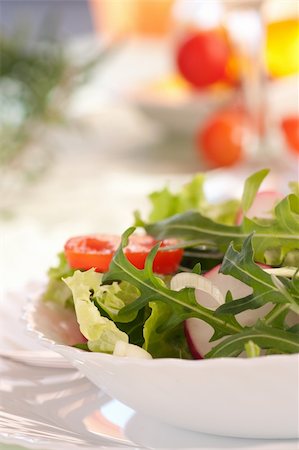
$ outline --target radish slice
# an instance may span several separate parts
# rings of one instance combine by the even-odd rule
[[[252,219],[256,217],[261,218],[267,219],[271,219],[273,216],[272,210],[279,201],[283,199],[283,195],[281,193],[274,191],[262,191],[258,192],[252,205],[246,214],[246,217]],[[244,215],[242,210],[240,210],[237,216],[237,225],[240,225],[242,223]]]
[[[185,334],[191,353],[195,359],[200,359],[216,345],[221,340],[209,343],[214,331],[213,328],[205,322],[196,318],[190,318],[185,321]],[[229,290],[234,300],[252,294],[252,288],[248,286],[244,283],[229,275],[219,274],[220,264],[208,272],[204,276],[213,286],[213,290],[218,289],[223,300]],[[236,318],[242,326],[249,326],[254,324],[259,316],[263,316],[271,309],[272,305],[268,304],[256,310],[245,311],[237,315]],[[206,291],[203,291],[198,288],[195,293],[198,303],[208,308],[216,310],[219,305],[218,300]]]
[[[198,302],[198,296],[200,296],[200,304],[211,309],[217,309],[218,306],[224,303],[225,298],[219,287],[212,283],[208,276],[203,276],[192,273],[186,273],[182,272],[174,276],[171,280],[170,288],[177,291],[187,287],[195,288],[196,290],[195,295]],[[208,342],[213,333],[213,329],[207,323],[197,319],[192,318],[185,321],[184,328],[186,339],[192,355],[196,359],[201,359],[206,352],[203,354],[203,347],[198,348],[197,342]],[[212,269],[209,273],[213,272],[216,269]],[[217,268],[217,274],[219,269],[220,265]]]

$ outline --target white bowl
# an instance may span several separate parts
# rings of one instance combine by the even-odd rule
[[[74,341],[74,333],[78,333],[78,328],[70,313],[63,312],[53,304],[46,304],[35,298],[28,302],[24,315],[29,333],[39,339],[43,345],[63,355],[66,359],[92,382],[111,396],[124,403],[137,411],[156,418],[166,423],[190,430],[218,435],[251,438],[299,438],[298,407],[298,383],[299,355],[276,355],[249,359],[233,358],[225,358],[195,361],[174,359],[141,360],[135,358],[119,357],[98,353],[89,353],[70,346]]]

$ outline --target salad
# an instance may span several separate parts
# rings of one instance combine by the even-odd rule
[[[265,169],[251,175],[245,182],[241,200],[232,200],[210,205],[204,194],[205,174],[198,174],[178,192],[173,193],[167,187],[149,195],[152,208],[147,221],[136,211],[134,226],[125,231],[121,237],[109,235],[90,235],[69,238],[59,256],[59,264],[48,271],[48,284],[41,299],[74,311],[83,339],[74,346],[86,351],[107,353],[120,356],[132,356],[144,358],[177,358],[192,359],[241,356],[246,357],[283,353],[299,353],[299,183],[290,183],[290,193],[285,196],[277,192],[262,191],[260,187],[269,170]]]

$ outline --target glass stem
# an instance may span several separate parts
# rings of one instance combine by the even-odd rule
[[[248,143],[248,151],[254,158],[259,152],[259,159],[264,153],[265,139],[267,135],[266,131],[268,126],[267,122],[266,85],[266,78],[264,58],[265,38],[265,30],[262,11],[262,0],[253,0],[246,2],[235,1],[229,2],[226,13],[226,23],[232,43],[235,48],[236,55],[240,65],[242,99],[247,113],[249,113],[254,130]],[[259,151],[263,148],[263,152]]]

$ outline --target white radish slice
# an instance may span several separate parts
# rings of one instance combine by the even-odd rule
[[[191,352],[194,358],[198,359],[203,358],[205,354],[209,352],[220,340],[210,343],[209,341],[213,334],[214,330],[208,323],[196,318],[190,318],[185,321],[185,335]],[[228,291],[230,291],[234,299],[242,298],[252,293],[252,289],[244,283],[229,275],[226,275],[219,273],[220,264],[204,275],[204,277],[212,283],[214,289],[217,288],[220,292],[223,299],[224,299]],[[235,316],[240,324],[249,326],[255,323],[258,317],[263,316],[270,310],[272,306],[268,304],[256,310],[245,311]],[[197,289],[195,295],[199,304],[211,309],[216,309],[219,305],[218,301],[209,293]]]
[[[198,300],[197,292],[200,292],[201,301],[200,303],[204,306],[215,309],[222,304],[223,304],[225,299],[220,289],[212,283],[210,279],[206,276],[202,276],[194,273],[186,273],[182,272],[177,274],[171,279],[171,283],[170,285],[171,289],[178,291],[186,287],[191,287],[196,289],[196,299]],[[200,320],[191,318],[185,321],[184,328],[186,339],[192,355],[196,359],[201,359],[203,354],[199,352],[195,344],[198,340],[196,335],[198,332],[198,322],[200,322],[200,341],[208,341],[212,335],[212,328],[206,323]],[[193,328],[193,324],[195,324],[194,331]],[[191,336],[189,332],[193,332]],[[194,339],[192,338],[193,334],[194,332]],[[220,266],[218,266],[217,273]]]
[[[283,195],[281,193],[274,191],[261,191],[257,193],[257,194],[250,209],[246,212],[246,217],[252,219],[256,217],[266,219],[271,219],[273,216],[272,210],[279,201],[283,199]],[[240,210],[237,217],[237,225],[241,225],[244,215],[241,209]]]

